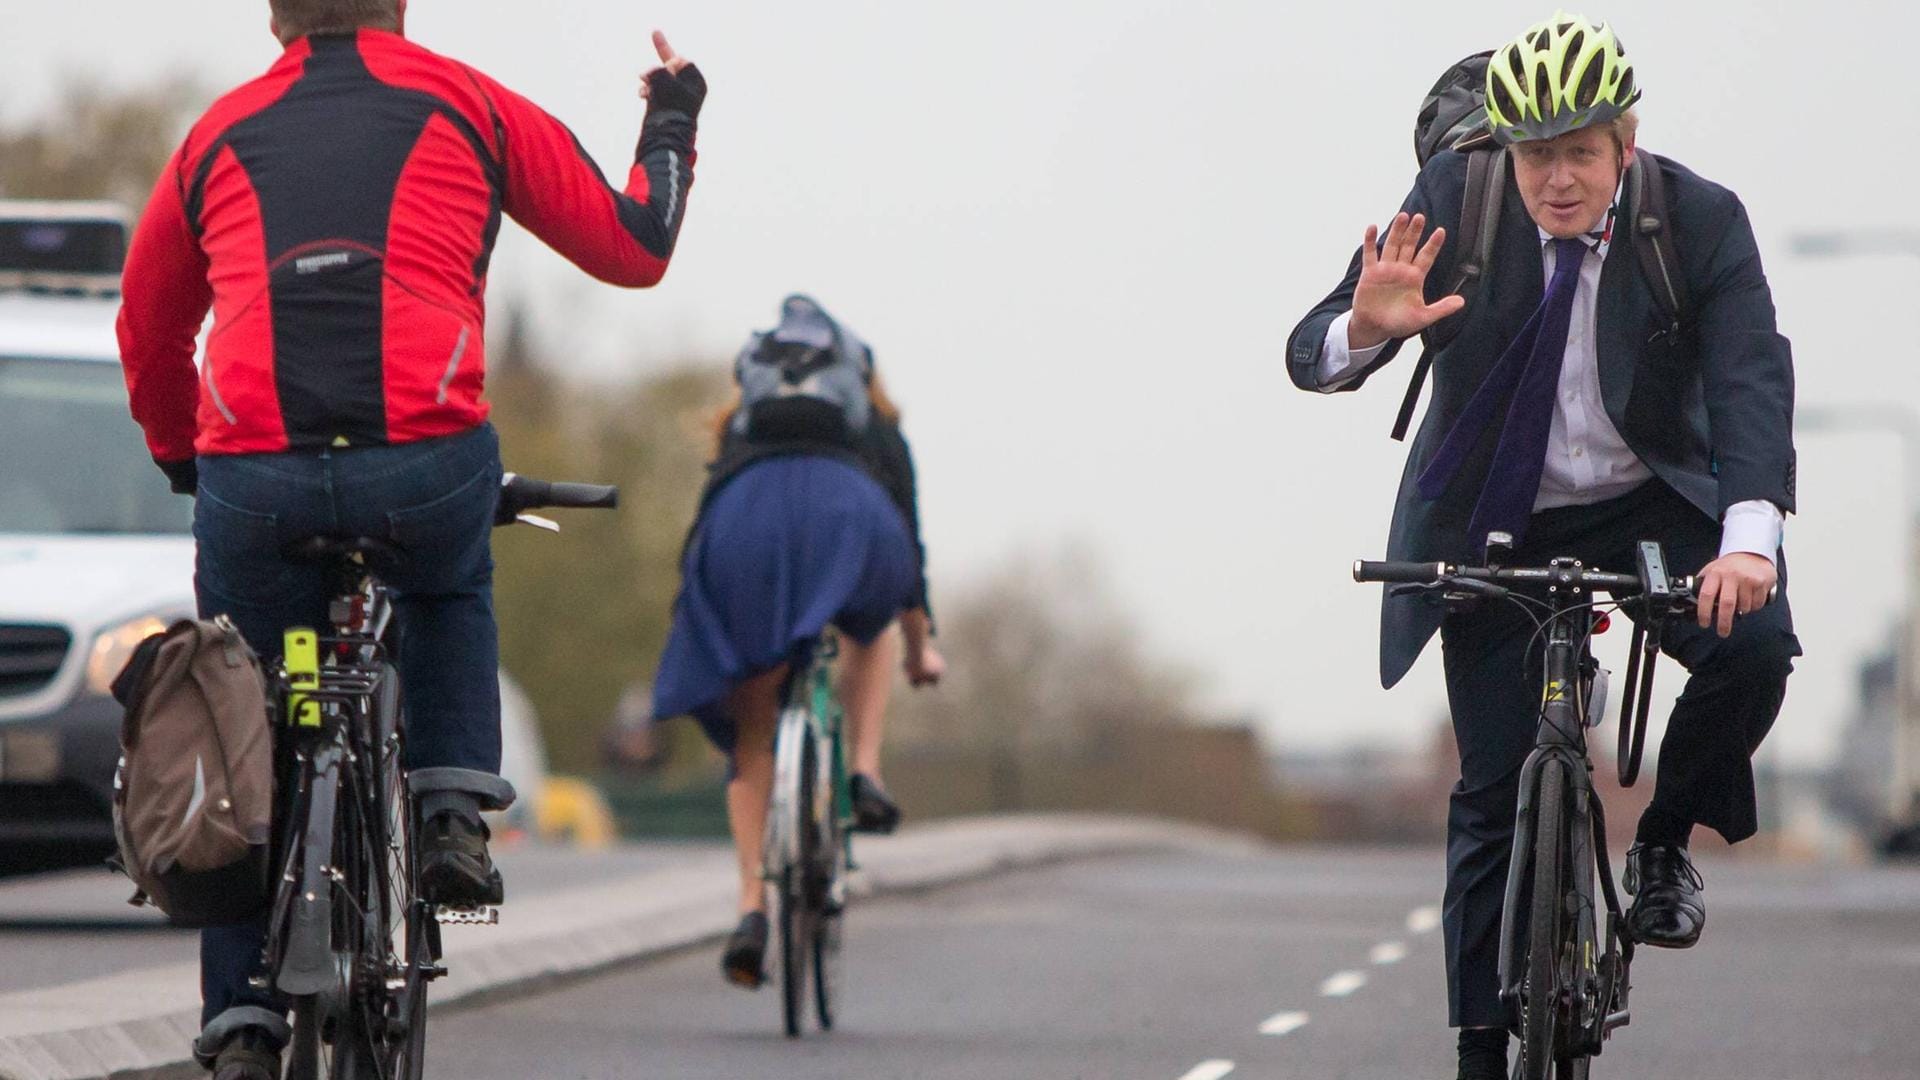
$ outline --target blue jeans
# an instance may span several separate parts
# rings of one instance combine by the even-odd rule
[[[194,530],[197,547],[195,587],[200,616],[228,615],[255,651],[268,662],[281,654],[283,631],[292,626],[328,627],[328,582],[324,568],[283,560],[284,546],[314,535],[369,536],[396,545],[406,556],[404,566],[384,576],[394,598],[401,675],[407,698],[407,764],[413,769],[444,767],[498,774],[501,756],[497,634],[492,607],[491,529],[501,478],[498,438],[490,425],[459,434],[403,445],[199,458]],[[285,1009],[275,995],[247,984],[258,968],[265,934],[264,921],[203,931],[201,944],[203,1024],[231,1008]]]

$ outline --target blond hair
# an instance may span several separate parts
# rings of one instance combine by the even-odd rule
[[[1639,124],[1639,116],[1636,109],[1630,109],[1611,121],[1612,132],[1618,149],[1623,152],[1627,146],[1633,144],[1636,137]]]

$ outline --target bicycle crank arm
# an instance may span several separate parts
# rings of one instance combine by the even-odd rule
[[[442,925],[497,925],[499,921],[499,908],[491,905],[459,906],[438,905],[434,911],[435,920]]]

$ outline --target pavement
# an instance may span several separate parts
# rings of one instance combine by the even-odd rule
[[[125,880],[87,871],[0,883],[0,1080],[78,1080],[185,1075],[186,1048],[199,1027],[195,936],[167,928],[151,913],[125,907]],[[442,1007],[476,995],[499,996],[713,940],[731,929],[735,884],[730,851],[702,845],[653,845],[596,854],[530,849],[501,853],[511,892],[499,927],[446,928],[449,976],[436,984],[433,1000]],[[856,895],[896,895],[1070,859],[1144,850],[1243,849],[1246,843],[1202,830],[1141,819],[1065,815],[976,819],[925,826],[894,837],[862,839]]]
[[[533,995],[456,1010],[435,1019],[429,1055],[437,1075],[470,1078],[812,1080],[871,1077],[893,1080],[1118,1080],[1444,1080],[1454,1075],[1453,1034],[1447,1030],[1438,915],[1440,852],[1173,850],[1065,863],[916,896],[871,900],[850,911],[846,990],[837,1030],[792,1041],[781,1033],[777,992],[744,993],[720,982],[716,949],[705,946]],[[1592,1076],[1662,1080],[1914,1080],[1920,1063],[1920,870],[1778,866],[1705,860],[1711,917],[1702,944],[1686,954],[1645,950],[1635,966],[1634,1020],[1593,1064]]]
[[[440,984],[429,1038],[431,1075],[465,1080],[751,1078],[1282,1080],[1442,1080],[1453,1075],[1438,927],[1440,851],[1270,848],[1199,830],[1122,818],[1038,817],[960,821],[860,843],[864,895],[849,912],[844,995],[837,1030],[790,1041],[781,1033],[778,992],[741,993],[718,978],[717,940],[732,924],[730,856],[708,845],[653,845],[594,855],[527,848],[502,855],[515,895],[500,926],[450,935],[452,977]],[[1593,1065],[1593,1076],[1705,1080],[1911,1080],[1920,1073],[1920,867],[1782,865],[1702,852],[1710,915],[1702,945],[1684,954],[1645,950],[1635,968],[1634,1018]],[[197,1075],[178,1063],[194,1025],[192,938],[113,911],[125,889],[114,879],[66,875],[0,885],[0,1078]]]

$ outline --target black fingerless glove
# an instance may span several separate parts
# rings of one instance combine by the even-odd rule
[[[169,480],[171,490],[174,494],[191,496],[197,494],[197,458],[189,458],[182,461],[166,462],[156,459],[156,463]]]
[[[647,76],[649,109],[679,112],[693,120],[697,119],[707,94],[707,84],[697,66],[689,63],[677,76],[662,68],[655,69]]]

